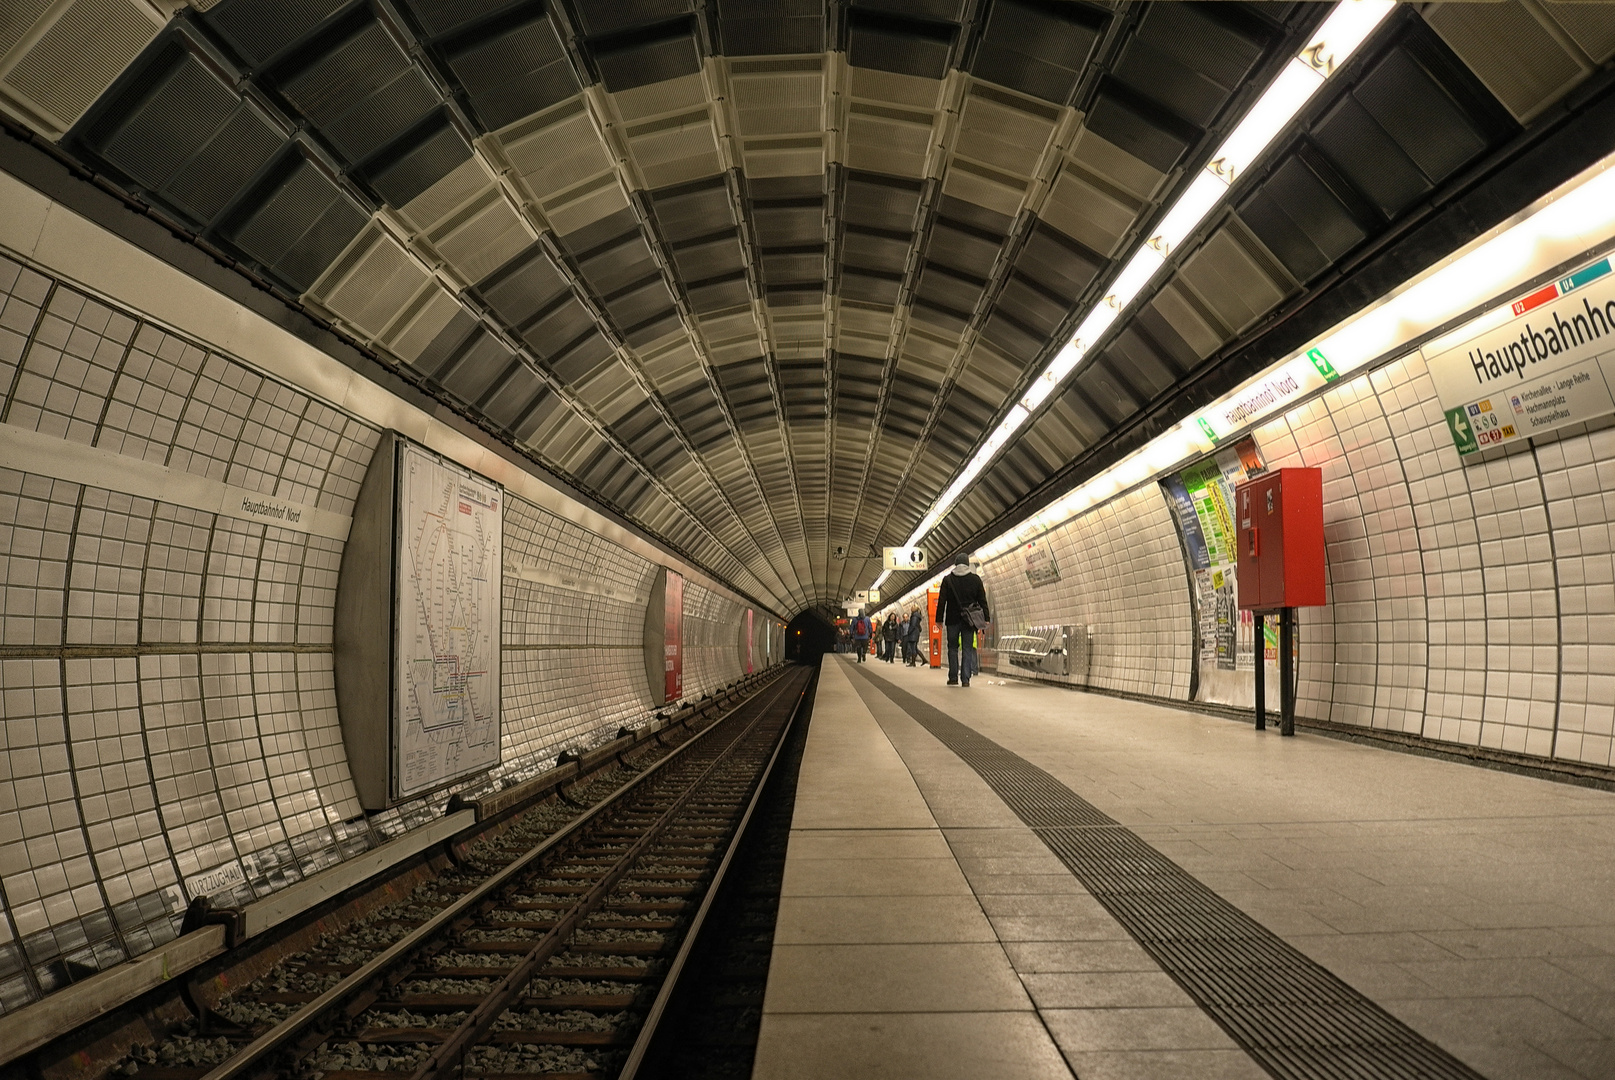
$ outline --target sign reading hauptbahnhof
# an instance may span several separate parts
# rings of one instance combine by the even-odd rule
[[[1454,445],[1461,456],[1615,412],[1615,277],[1606,256],[1480,317],[1426,348],[1427,361]]]

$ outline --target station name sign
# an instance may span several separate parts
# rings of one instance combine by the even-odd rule
[[[1426,358],[1456,451],[1463,456],[1615,412],[1615,278],[1607,256],[1482,316],[1427,349]]]

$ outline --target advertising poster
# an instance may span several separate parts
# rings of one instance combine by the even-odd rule
[[[1265,468],[1254,440],[1247,438],[1162,480],[1162,491],[1179,531],[1188,565],[1197,631],[1198,700],[1247,705],[1254,701],[1254,622],[1251,614],[1238,608],[1233,498],[1235,485]]]

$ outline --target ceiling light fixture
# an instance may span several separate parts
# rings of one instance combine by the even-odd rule
[[[1272,82],[1161,221],[1155,233],[1133,252],[1106,297],[1087,314],[1070,342],[1063,347],[927,513],[904,546],[916,546],[943,517],[973,481],[1032,414],[1079,365],[1085,355],[1159,271],[1177,246],[1186,239],[1224,198],[1235,180],[1259,157],[1338,67],[1342,65],[1395,7],[1393,0],[1341,0],[1312,39]]]
[[[1064,495],[974,552],[982,562],[990,561],[1144,481],[1169,473],[1294,406],[1299,394],[1242,413],[1242,424],[1219,431],[1202,425],[1218,419],[1262,382],[1289,376],[1305,393],[1328,384],[1311,355],[1322,354],[1341,378],[1402,349],[1406,344],[1543,274],[1608,244],[1615,235],[1615,154],[1601,162],[1333,328],[1153,440],[1143,448]],[[1513,316],[1507,304],[1421,346],[1428,353],[1438,353],[1492,321],[1501,322]]]

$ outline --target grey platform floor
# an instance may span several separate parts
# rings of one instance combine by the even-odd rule
[[[940,672],[872,662],[862,670],[921,698],[1052,774],[1269,928],[1488,1078],[1615,1078],[1615,795],[1304,734],[1289,740],[1220,718],[982,674],[966,689],[946,687]],[[757,1078],[906,1077],[1256,1078],[1266,1075],[1145,953],[971,768],[881,694],[857,690],[841,656],[826,657],[799,785],[755,1071]]]

